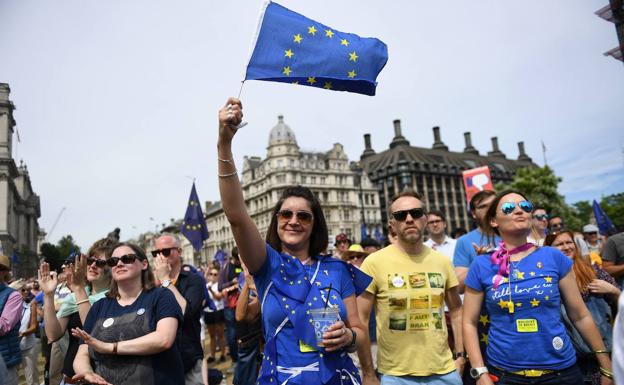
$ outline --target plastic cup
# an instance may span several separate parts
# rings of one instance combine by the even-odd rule
[[[338,307],[328,307],[326,308],[310,309],[310,315],[313,322],[317,344],[318,347],[322,347],[323,335],[331,325],[341,320]]]

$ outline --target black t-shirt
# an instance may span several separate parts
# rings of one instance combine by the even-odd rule
[[[83,326],[80,319],[79,312],[75,312],[68,316],[67,330],[69,334],[69,339],[67,352],[64,361],[63,368],[63,372],[66,376],[73,377],[75,373],[73,369],[73,362],[78,350],[80,343],[80,339],[76,338],[71,333],[72,328],[82,328]]]
[[[172,292],[164,288],[155,288],[142,292],[135,302],[126,306],[122,306],[114,299],[107,297],[98,301],[93,305],[86,318],[84,330],[99,340],[106,342],[115,342],[134,339],[148,334],[156,330],[156,326],[159,320],[170,317],[176,318],[181,324],[182,320],[182,312]],[[184,374],[182,360],[176,343],[171,348],[160,353],[144,356],[115,355],[101,354],[89,349],[91,359],[94,363],[95,372],[111,383],[118,385],[176,385],[184,383]]]
[[[178,290],[188,303],[183,316],[184,321],[178,331],[177,343],[183,360],[185,373],[192,369],[196,362],[203,358],[203,350],[201,344],[201,327],[200,320],[202,313],[202,305],[204,298],[204,283],[200,277],[185,267],[181,271],[175,285]]]

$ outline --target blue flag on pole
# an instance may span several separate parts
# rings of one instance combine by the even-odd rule
[[[614,226],[610,219],[604,211],[596,200],[593,200],[593,209],[599,231],[601,235],[606,235],[608,231],[614,227]]]
[[[208,238],[208,231],[194,183],[193,184],[184,220],[180,228],[180,232],[186,237],[193,246],[193,247],[197,252],[201,249],[203,241]]]
[[[345,91],[369,95],[375,95],[377,76],[386,64],[388,57],[387,46],[381,41],[375,38],[363,38],[357,35],[339,31],[294,12],[274,2],[266,2],[262,11],[254,49],[247,67],[245,80],[260,80],[290,83],[337,91]]]

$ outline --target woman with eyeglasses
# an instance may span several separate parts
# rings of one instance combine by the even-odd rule
[[[355,297],[368,286],[370,278],[342,261],[323,254],[328,245],[328,230],[320,203],[309,189],[299,186],[285,188],[273,210],[265,242],[247,211],[231,150],[232,140],[242,119],[242,105],[238,99],[230,98],[219,112],[218,165],[219,185],[223,208],[232,230],[240,256],[252,275],[256,284],[262,309],[261,313],[266,343],[263,360],[258,380],[258,384],[360,384],[357,370],[345,351],[354,351],[365,332],[358,316]],[[330,319],[313,321],[312,315],[318,314],[338,313],[340,320],[334,322]]]
[[[599,333],[584,303],[577,286],[571,260],[553,247],[538,247],[526,241],[531,229],[533,206],[522,193],[509,190],[497,194],[485,216],[485,229],[490,235],[499,234],[502,240],[498,250],[491,254],[478,256],[467,274],[464,302],[463,327],[465,345],[472,368],[470,373],[479,385],[499,384],[583,384],[582,375],[577,365],[575,352],[560,315],[560,303],[564,304],[570,319],[591,348],[597,355],[602,376],[601,383],[605,385],[612,383],[611,363]],[[477,335],[477,322],[490,322],[488,335]],[[487,340],[487,367],[483,360],[479,346],[479,339]],[[480,320],[479,312],[484,301],[489,316]]]
[[[204,321],[207,326],[210,339],[210,352],[207,358],[207,363],[215,363],[215,359],[217,343],[219,344],[221,355],[218,362],[226,362],[225,351],[225,337],[224,328],[225,324],[224,311],[224,293],[218,290],[218,285],[219,269],[216,265],[209,267],[206,273],[207,287],[212,306],[207,306],[204,310]]]
[[[55,311],[54,298],[58,283],[56,272],[51,272],[48,263],[42,263],[39,270],[39,281],[44,294],[43,316],[44,320],[45,333],[50,343],[61,339],[68,330],[83,326],[91,306],[105,296],[108,291],[111,280],[110,268],[106,267],[106,259],[112,251],[112,244],[105,238],[94,243],[89,250],[87,256],[81,255],[77,257],[74,265],[70,267],[67,276],[67,284],[73,293],[65,297],[58,312]],[[73,383],[71,379],[75,374],[72,366],[80,343],[79,339],[70,334],[69,336],[67,352],[63,361],[62,371],[63,375],[63,383]]]
[[[570,231],[562,231],[549,234],[546,238],[544,244],[558,249],[573,262],[573,269],[578,289],[602,337],[603,342],[607,350],[611,350],[613,343],[611,323],[614,319],[610,305],[617,306],[617,302],[622,290],[613,277],[596,264],[592,264],[581,256],[574,239],[574,234]],[[592,351],[583,340],[567,315],[566,309],[562,307],[562,313],[568,334],[571,339],[577,354],[577,362],[583,374],[586,383],[600,384],[600,378],[599,365]]]
[[[111,269],[113,279],[110,290],[105,298],[95,303],[90,310],[82,329],[78,328],[72,329],[72,335],[85,341],[80,346],[74,362],[75,375],[72,380],[101,385],[113,384],[118,385],[130,384],[153,385],[176,385],[184,383],[184,371],[179,351],[174,343],[178,326],[182,319],[182,311],[171,291],[161,287],[155,287],[153,274],[144,251],[136,245],[129,243],[122,243],[117,245],[106,262]]]

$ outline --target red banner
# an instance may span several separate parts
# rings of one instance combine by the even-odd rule
[[[475,194],[481,191],[486,190],[495,190],[491,179],[489,168],[488,166],[482,166],[474,169],[466,170],[462,172],[467,201],[469,202]]]

